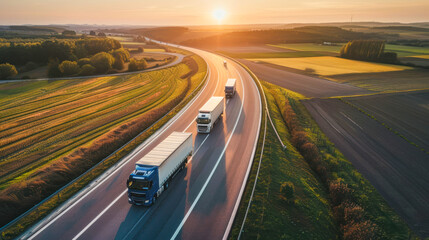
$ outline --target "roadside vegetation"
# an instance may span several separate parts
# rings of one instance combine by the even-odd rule
[[[244,226],[243,236],[247,238],[275,239],[404,239],[415,238],[407,226],[387,204],[374,188],[344,157],[327,138],[321,131],[300,101],[304,97],[295,93],[268,83],[263,83],[268,102],[270,112],[275,125],[288,149],[282,149],[280,144],[273,135],[272,128],[268,132],[262,166],[253,202]],[[233,240],[237,235],[241,225],[240,218],[236,219],[231,237]],[[237,216],[243,215],[246,206],[242,204]],[[308,212],[300,208],[300,203],[304,206],[312,206]],[[280,212],[284,214],[284,218],[274,217]],[[316,180],[310,185],[308,179]],[[314,231],[307,232],[310,227]],[[314,218],[319,221],[313,223]],[[290,216],[296,214],[295,218]],[[317,217],[311,214],[318,214]]]
[[[206,65],[200,57],[187,52],[188,56],[182,64],[157,71],[116,77],[91,78],[80,80],[36,81],[0,84],[0,116],[2,123],[0,130],[1,171],[0,176],[0,200],[1,224],[4,225],[95,165],[138,134],[146,129],[177,105],[199,86],[205,75]],[[27,221],[24,225],[12,230],[15,234],[32,223]],[[50,211],[45,209],[42,213],[37,214],[32,218],[39,218]]]

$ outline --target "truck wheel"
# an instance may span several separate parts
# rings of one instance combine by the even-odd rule
[[[165,181],[164,188],[165,190],[168,189],[169,185],[169,181],[167,181],[166,183]]]

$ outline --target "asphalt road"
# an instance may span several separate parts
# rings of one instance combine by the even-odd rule
[[[339,96],[363,94],[370,93],[370,91],[350,85],[331,81],[315,77],[308,76],[291,72],[284,69],[280,66],[273,67],[273,65],[264,63],[257,63],[243,59],[238,60],[247,66],[248,66],[253,73],[258,76],[259,79],[296,92],[308,97],[326,97]]]
[[[303,102],[323,131],[352,164],[368,179],[389,204],[409,225],[415,232],[424,237],[429,237],[429,176],[427,172],[429,168],[429,155],[393,133],[379,123],[352,107],[336,99],[314,99]]]
[[[208,64],[210,71],[208,81],[199,95],[184,109],[162,129],[99,179],[58,210],[46,218],[33,229],[24,234],[20,238],[37,239],[220,239],[226,237],[239,201],[254,153],[261,119],[261,105],[258,90],[250,76],[244,69],[228,60],[228,68],[224,68],[222,57],[204,51],[188,48],[203,57]],[[186,169],[176,176],[170,186],[160,197],[154,206],[149,208],[132,206],[128,202],[126,192],[126,180],[133,169],[136,161],[143,156],[173,131],[182,131],[193,132],[194,144],[194,154]],[[224,115],[209,135],[197,134],[195,120],[199,108],[212,96],[224,96],[223,87],[229,77],[237,78],[237,93],[234,98],[226,101]]]

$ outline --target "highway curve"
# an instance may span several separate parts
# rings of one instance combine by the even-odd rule
[[[186,48],[202,56],[208,64],[209,70],[208,81],[199,95],[160,130],[122,161],[64,205],[24,234],[20,238],[33,239],[221,239],[227,236],[232,220],[233,213],[238,205],[255,150],[261,119],[261,103],[257,88],[250,75],[242,67],[228,60],[228,69],[223,66],[224,59],[217,55],[196,49]],[[128,203],[126,191],[126,180],[133,169],[136,161],[143,156],[173,131],[186,131],[194,133],[194,154],[186,169],[176,176],[170,186],[160,197],[154,206],[149,208],[133,206]],[[209,135],[197,134],[195,119],[199,108],[212,96],[224,96],[223,87],[228,77],[237,78],[237,93],[233,99],[226,101],[225,114]]]

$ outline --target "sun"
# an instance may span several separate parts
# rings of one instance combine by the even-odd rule
[[[213,17],[218,21],[219,25],[224,19],[226,15],[226,11],[222,9],[215,9],[213,12]]]

